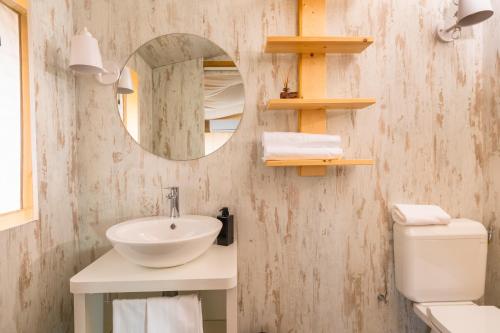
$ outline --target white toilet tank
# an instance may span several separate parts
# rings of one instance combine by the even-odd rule
[[[481,223],[466,219],[454,219],[447,225],[419,226],[406,226],[394,223],[394,247],[396,288],[407,298],[416,302],[439,302],[470,301],[478,299],[484,294],[486,269],[487,249],[487,231]]]

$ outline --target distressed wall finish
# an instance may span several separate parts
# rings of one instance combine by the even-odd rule
[[[213,58],[226,55],[224,51],[210,41],[199,36],[195,35],[189,35],[182,33],[177,33],[173,34],[163,35],[148,41],[137,50],[137,51],[153,69],[166,65],[170,65],[181,62],[203,58]]]
[[[488,304],[500,306],[500,191],[500,68],[500,46],[498,34],[500,30],[500,5],[499,1],[492,1],[495,13],[492,19],[484,24],[484,41],[483,84],[483,90],[480,96],[482,107],[483,127],[485,144],[482,163],[485,169],[485,186],[483,196],[485,204],[483,218],[484,224],[495,227],[494,239],[489,248],[487,286],[485,299]]]
[[[268,55],[262,53],[266,35],[296,34],[296,1],[268,0],[199,1],[151,0],[138,2],[131,0],[88,0],[75,3],[75,23],[77,27],[89,26],[100,41],[105,57],[125,62],[128,54],[153,37],[172,32],[188,32],[206,36],[226,50],[238,62],[246,87],[246,110],[239,130],[223,148],[201,160],[185,162],[168,162],[142,150],[126,133],[119,120],[110,88],[102,88],[89,79],[77,82],[79,123],[78,128],[78,149],[80,245],[84,262],[88,263],[111,247],[104,236],[106,228],[127,218],[167,213],[167,203],[161,192],[161,186],[180,185],[181,212],[214,215],[222,205],[229,205],[235,214],[238,226],[239,270],[239,332],[361,332],[376,333],[425,332],[426,328],[413,314],[411,307],[395,290],[392,257],[392,230],[387,207],[393,201],[432,202],[440,204],[453,215],[481,220],[483,216],[483,139],[479,95],[482,85],[481,74],[484,50],[481,27],[465,30],[463,39],[453,44],[441,44],[434,40],[434,27],[442,21],[443,7],[452,1],[356,1],[328,0],[328,34],[372,34],[377,42],[360,56],[329,56],[328,91],[330,96],[376,97],[379,103],[370,109],[357,112],[329,113],[328,132],[343,134],[348,157],[374,157],[378,161],[375,167],[330,168],[326,178],[299,178],[295,169],[265,169],[260,158],[259,136],[265,130],[295,130],[296,116],[293,112],[261,113],[268,99],[279,94],[282,76],[297,65],[294,55]],[[385,294],[387,302],[377,300],[378,294]]]
[[[31,6],[29,20],[30,44],[30,62],[32,101],[36,114],[39,201],[40,221],[27,224],[0,233],[0,333],[62,333],[72,331],[72,300],[69,290],[69,278],[78,270],[78,231],[76,193],[76,123],[74,86],[74,77],[67,69],[69,53],[69,40],[73,32],[72,9],[72,2],[60,0],[42,1],[34,0]]]
[[[203,79],[203,59],[199,58],[160,67],[153,69],[153,106],[152,110],[153,126],[153,153],[166,158],[176,160],[184,160],[195,159],[205,155],[205,121]]]

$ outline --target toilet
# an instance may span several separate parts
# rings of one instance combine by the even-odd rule
[[[411,226],[394,223],[394,248],[396,289],[408,299],[414,302],[413,307],[414,311],[431,329],[431,333],[500,333],[500,309],[493,306],[482,306],[474,304],[473,301],[483,297],[485,286],[487,251],[487,231],[481,223],[466,219],[454,219],[447,225]]]

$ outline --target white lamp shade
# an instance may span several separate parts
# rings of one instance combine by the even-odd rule
[[[460,0],[458,12],[457,17],[457,25],[463,27],[477,24],[482,22],[486,20],[491,17],[494,13],[490,0]]]
[[[130,70],[127,66],[125,66],[122,71],[118,83],[117,92],[120,94],[130,94],[134,93],[134,89]]]
[[[71,48],[70,63],[69,67],[75,72],[85,74],[98,74],[104,72],[101,54],[97,41],[88,31],[85,27],[80,34],[74,36],[71,41]]]

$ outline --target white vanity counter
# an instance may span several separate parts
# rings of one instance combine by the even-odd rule
[[[113,249],[95,261],[70,279],[70,290],[74,294],[135,292],[164,291],[203,290],[226,290],[236,287],[237,281],[237,258],[236,243],[229,246],[222,246],[214,245],[204,254],[198,258],[184,265],[170,268],[149,268],[130,263]]]
[[[237,245],[235,243],[229,246],[222,246],[214,245],[204,254],[191,262],[180,266],[168,268],[149,268],[130,263],[115,251],[111,250],[70,279],[70,291],[74,294],[75,304],[75,333],[102,332],[102,295],[108,293],[151,292],[164,291],[226,290],[227,332],[236,332],[236,308],[237,296],[236,292],[237,280]]]

